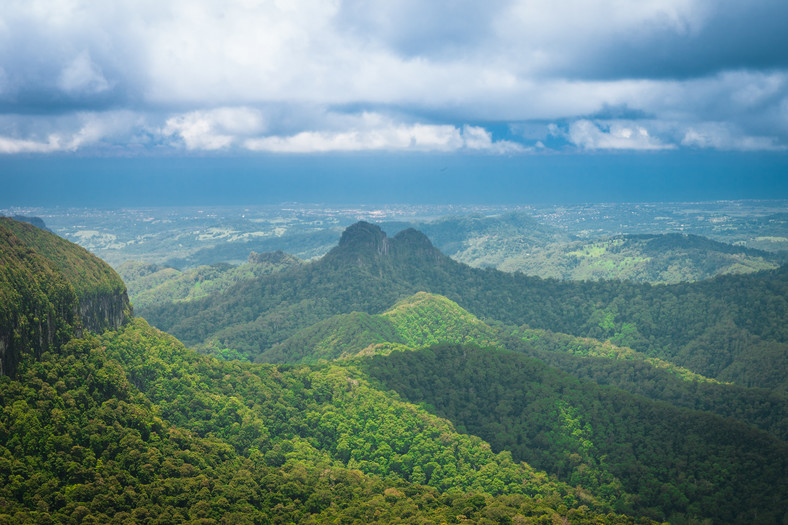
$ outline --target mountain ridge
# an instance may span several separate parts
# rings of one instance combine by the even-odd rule
[[[2,378],[0,386],[0,501],[0,522],[101,522],[118,521],[327,523],[332,522],[633,523],[669,519],[682,523],[708,519],[727,523],[780,522],[788,499],[788,443],[739,421],[650,400],[612,386],[599,386],[523,353],[548,350],[557,340],[542,332],[536,346],[527,327],[508,333],[520,353],[466,344],[436,345],[413,351],[306,365],[250,364],[202,356],[138,318],[115,330],[71,339],[57,352],[46,351],[21,371],[20,380]],[[354,303],[376,307],[397,296],[376,314],[359,311],[332,319],[386,321],[407,344],[431,343],[443,334],[497,336],[458,303],[428,292],[403,295],[422,284],[451,290],[477,305],[490,301],[517,314],[517,308],[548,308],[556,293],[586,292],[572,300],[587,302],[602,290],[614,297],[612,303],[595,303],[589,322],[611,341],[636,341],[640,325],[632,327],[621,293],[604,285],[543,289],[557,284],[469,268],[440,256],[418,233],[391,239],[370,228],[338,265],[313,263],[240,283],[221,295],[242,303],[230,315],[259,316],[256,304],[269,305],[266,322],[294,329]],[[31,265],[43,268],[41,284],[51,275],[66,293],[65,307],[73,309],[78,295],[61,270],[17,237],[8,234],[12,266],[24,282]],[[726,279],[719,282],[742,288],[732,306],[748,305],[752,280]],[[575,362],[592,342],[567,339],[568,348],[554,348]],[[667,303],[649,287],[623,286],[624,291],[637,291],[659,306]],[[767,322],[780,307],[767,302],[761,334],[781,328]],[[515,459],[528,454],[550,471],[549,475]],[[620,359],[616,371],[640,373]],[[37,289],[52,304],[50,286]],[[752,398],[739,400],[731,409],[740,410]],[[685,384],[728,387],[692,380]],[[707,288],[694,286],[688,288],[696,296]],[[229,312],[207,310],[208,318]],[[19,289],[3,284],[0,293]],[[639,520],[614,513],[640,514]],[[490,436],[492,445],[475,434]]]
[[[323,258],[283,273],[262,277],[201,300],[144,310],[141,314],[158,327],[205,349],[231,348],[253,358],[304,328],[335,315],[357,311],[377,315],[402,299],[420,291],[441,294],[483,320],[547,330],[612,342],[671,362],[708,377],[749,386],[788,388],[788,326],[780,321],[788,316],[788,266],[741,276],[721,276],[708,281],[656,286],[623,282],[596,281],[586,282],[559,281],[470,267],[443,255],[421,234],[411,230],[389,239],[380,228],[366,223],[350,231],[343,244],[334,248]]]

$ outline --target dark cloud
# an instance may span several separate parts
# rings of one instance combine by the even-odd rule
[[[252,144],[269,149],[279,144],[294,148],[402,144],[400,135],[431,143],[513,150],[509,139],[550,148],[554,141],[572,136],[589,148],[652,148],[689,144],[696,148],[788,148],[788,30],[788,1],[664,0],[645,2],[595,1],[473,0],[372,0],[260,2],[216,2],[197,0],[91,2],[87,0],[12,2],[0,11],[0,153],[72,151],[104,147],[152,147],[237,151]]]
[[[379,43],[406,57],[426,56],[439,57],[456,56],[465,53],[475,53],[487,41],[494,38],[492,23],[502,8],[511,3],[511,0],[489,0],[482,2],[475,0],[435,0],[431,1],[415,0],[392,1],[345,0],[335,20],[339,29],[350,33],[362,39]]]
[[[788,31],[785,26],[788,19],[788,3],[783,0],[757,0],[748,2],[734,1],[715,2],[712,9],[697,28],[680,28],[658,24],[652,20],[634,27],[621,34],[614,34],[597,42],[588,42],[584,49],[579,49],[562,73],[572,77],[590,79],[638,78],[645,79],[686,79],[712,75],[729,70],[772,70],[788,68]]]
[[[637,108],[632,108],[625,104],[615,105],[603,104],[602,109],[583,117],[588,119],[607,120],[630,120],[653,119],[656,115]]]

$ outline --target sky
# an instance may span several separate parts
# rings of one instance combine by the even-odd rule
[[[451,0],[213,0],[116,0],[4,0],[0,24],[0,205],[133,203],[230,201],[423,199],[442,200],[657,200],[788,197],[788,31],[788,3],[783,0]]]

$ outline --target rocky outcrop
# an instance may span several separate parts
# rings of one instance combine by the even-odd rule
[[[421,260],[440,261],[446,258],[422,232],[411,228],[401,231],[391,239],[378,226],[362,221],[350,226],[343,232],[338,246],[329,252],[325,258],[327,262],[338,261],[351,261],[359,266],[366,266],[378,264],[388,264],[397,261],[405,263]]]

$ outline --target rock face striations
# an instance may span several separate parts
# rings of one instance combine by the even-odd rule
[[[35,359],[44,352],[56,350],[71,338],[80,336],[84,330],[99,332],[120,327],[131,317],[132,311],[123,282],[113,269],[86,250],[55,235],[26,223],[0,217],[0,374],[14,376],[20,363],[28,357]]]

